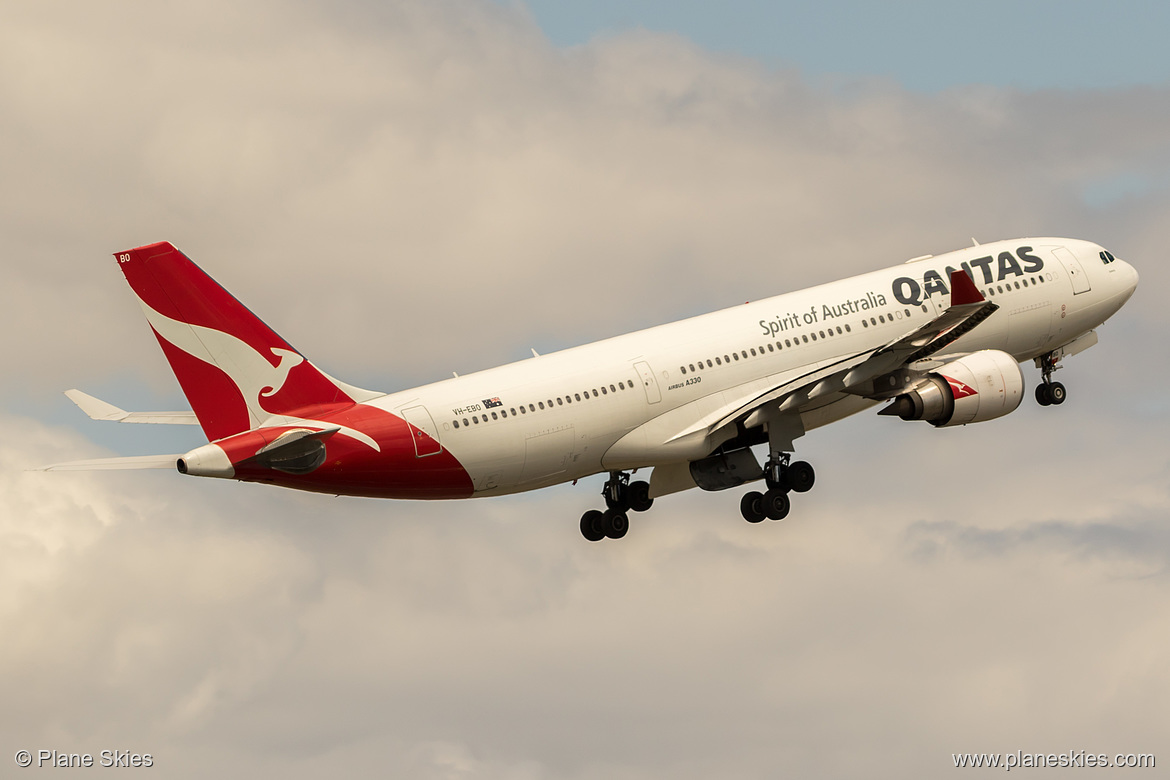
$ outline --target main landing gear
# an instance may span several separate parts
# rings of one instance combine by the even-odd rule
[[[767,491],[763,493],[752,491],[743,496],[740,506],[742,516],[750,523],[758,523],[766,518],[778,521],[784,519],[789,513],[791,506],[789,492],[803,493],[811,489],[815,481],[815,472],[812,466],[803,460],[790,463],[790,455],[786,453],[776,453],[770,457],[764,468]]]
[[[1059,369],[1059,360],[1052,352],[1035,359],[1042,372],[1042,383],[1036,386],[1035,393],[1036,400],[1040,406],[1059,405],[1066,400],[1066,390],[1063,384],[1051,381],[1053,372]]]
[[[602,491],[607,507],[606,511],[592,510],[585,512],[581,519],[580,527],[582,535],[590,542],[599,541],[604,538],[619,539],[625,536],[629,527],[628,514],[631,510],[637,512],[644,512],[652,506],[653,500],[649,495],[649,483],[642,481],[630,482],[630,476],[627,472],[613,471],[604,486]]]

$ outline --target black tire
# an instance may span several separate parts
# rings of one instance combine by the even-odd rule
[[[762,503],[765,514],[769,519],[776,521],[784,519],[789,513],[791,506],[790,500],[786,491],[773,489],[764,494]]]
[[[813,486],[815,482],[815,472],[812,466],[808,462],[802,461],[798,461],[789,465],[786,474],[786,480],[792,491],[800,493],[809,491]]]
[[[1052,402],[1048,384],[1042,383],[1037,385],[1035,391],[1035,399],[1040,406],[1049,406]]]
[[[758,523],[765,519],[766,515],[764,511],[763,503],[764,495],[756,491],[751,491],[744,495],[741,501],[741,513],[745,520],[750,523]]]
[[[627,514],[624,512],[610,509],[602,514],[601,526],[606,537],[612,539],[619,539],[625,536],[629,528],[629,522]]]
[[[1048,388],[1048,394],[1052,405],[1058,405],[1063,404],[1067,397],[1067,393],[1064,385],[1058,382],[1052,382]]]
[[[644,512],[650,509],[654,501],[649,495],[650,486],[648,482],[642,481],[637,481],[630,484],[628,488],[628,494],[630,507],[633,511],[640,512]]]
[[[596,542],[602,540],[605,536],[602,526],[603,513],[597,510],[589,510],[583,514],[580,523],[580,530],[585,539],[591,542]]]

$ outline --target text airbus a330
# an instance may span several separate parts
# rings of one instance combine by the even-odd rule
[[[812,465],[792,459],[795,441],[808,431],[885,402],[879,413],[946,427],[995,419],[1016,410],[1025,392],[1020,363],[1032,360],[1041,372],[1035,398],[1042,406],[1063,404],[1066,390],[1051,378],[1061,360],[1097,343],[1096,329],[1122,307],[1137,287],[1135,269],[1096,244],[1075,239],[1033,238],[983,244],[736,307],[387,395],[354,387],[323,373],[168,242],[149,245],[115,255],[191,406],[192,412],[128,412],[73,389],[67,395],[94,419],[144,423],[199,424],[210,442],[182,455],[102,459],[49,466],[49,470],[176,467],[183,474],[258,482],[329,494],[408,499],[448,499],[500,495],[531,490],[606,472],[605,510],[588,510],[581,519],[581,533],[591,541],[625,536],[630,511],[647,511],[656,498],[696,487],[717,492],[762,480],[764,489],[744,493],[740,513],[750,522],[786,517],[792,492],[807,492],[815,483]],[[648,468],[650,480],[630,481],[631,471]],[[763,464],[750,448],[767,444]]]

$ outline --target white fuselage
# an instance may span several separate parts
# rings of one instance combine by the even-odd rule
[[[949,305],[948,270],[966,267],[979,290],[1001,308],[948,349],[948,354],[1002,349],[1021,362],[1046,354],[1097,327],[1120,308],[1135,289],[1136,273],[1125,261],[1104,262],[1099,245],[1071,239],[1031,238],[981,245],[770,298],[381,397],[370,402],[425,429],[467,469],[477,495],[497,495],[536,488],[599,473],[705,458],[729,433],[712,433],[708,426],[757,395],[843,356],[874,349],[897,339],[941,313]],[[877,402],[844,393],[831,393],[800,410],[806,431],[870,407]]]

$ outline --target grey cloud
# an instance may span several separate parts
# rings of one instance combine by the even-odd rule
[[[1161,365],[1164,193],[1154,190],[1096,206],[1083,201],[1084,186],[1121,172],[1165,168],[1166,89],[1084,93],[1017,93],[966,88],[927,98],[878,81],[832,88],[652,33],[620,34],[565,51],[552,48],[522,11],[479,2],[360,4],[13,6],[0,33],[0,170],[4,396],[0,466],[0,610],[10,630],[0,648],[5,748],[135,746],[158,753],[161,774],[178,777],[384,773],[421,777],[896,776],[937,774],[956,750],[1131,747],[1165,753],[1165,576],[1166,543],[1165,367]],[[801,454],[818,464],[818,484],[784,524],[747,527],[727,493],[660,501],[620,545],[587,545],[576,536],[574,517],[597,501],[595,481],[510,499],[432,504],[337,499],[158,474],[24,474],[26,466],[103,454],[79,433],[31,420],[61,389],[93,382],[131,396],[174,395],[172,378],[108,254],[133,244],[171,239],[331,374],[388,389],[611,334],[956,247],[972,235],[985,239],[1040,232],[1096,237],[1139,266],[1144,286],[1094,349],[1069,362],[1070,403],[955,432],[865,415],[801,439]],[[76,414],[76,430],[101,441],[104,429]]]

